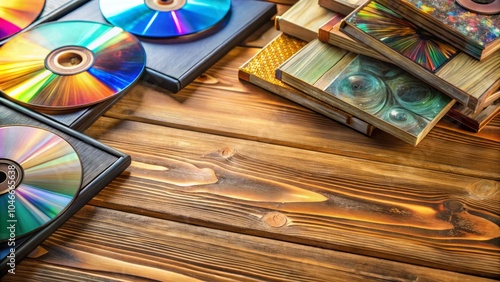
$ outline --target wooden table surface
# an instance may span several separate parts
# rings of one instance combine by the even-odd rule
[[[182,91],[175,94],[144,83],[139,84],[84,133],[129,155],[134,160],[128,169],[55,233],[34,253],[17,266],[16,274],[4,277],[5,281],[320,281],[491,281],[500,278],[500,117],[495,118],[480,134],[470,133],[443,119],[417,147],[413,147],[379,130],[369,137],[237,78],[237,70],[277,34],[271,22],[235,49]]]

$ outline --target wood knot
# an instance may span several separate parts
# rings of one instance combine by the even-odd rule
[[[448,200],[443,203],[445,208],[454,213],[459,213],[465,210],[465,209],[464,205],[460,202],[455,200]]]
[[[286,225],[288,221],[287,217],[283,214],[278,212],[271,212],[269,213],[268,213],[262,218],[263,222],[270,226],[271,227],[277,228],[282,227]]]
[[[219,151],[222,157],[223,157],[227,159],[231,158],[235,154],[235,150],[234,150],[230,148],[224,148]]]
[[[196,82],[206,84],[217,84],[219,81],[214,77],[210,75],[206,74],[202,74],[194,81]]]
[[[483,179],[469,186],[468,189],[472,197],[479,199],[486,199],[494,197],[494,195],[499,193],[500,191],[500,186],[498,182],[490,180],[485,180]]]

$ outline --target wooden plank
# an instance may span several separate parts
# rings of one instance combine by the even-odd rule
[[[399,164],[492,179],[498,177],[498,163],[500,144],[479,135],[469,135],[465,138],[462,133],[439,129],[433,129],[423,141],[415,148],[381,131],[377,131],[369,138],[331,120],[251,84],[238,80],[237,69],[261,49],[237,47],[203,75],[181,92],[174,94],[146,84],[137,85],[105,115],[119,119],[139,121],[183,129],[300,148],[390,163]],[[453,147],[453,154],[448,150]],[[470,159],[482,160],[476,162]]]
[[[219,231],[106,209],[87,206],[42,245],[43,249],[34,259],[23,261],[17,270],[17,274],[6,277],[9,281],[51,281],[63,279],[67,281],[121,281],[125,280],[144,281],[330,281],[450,281],[493,281],[488,279],[394,262],[321,249],[250,236]]]
[[[290,5],[280,4],[276,4],[277,12],[275,16],[271,20],[264,24],[252,34],[246,38],[243,42],[238,45],[239,46],[258,48],[262,48],[271,42],[275,38],[283,32],[276,30],[275,25],[276,18],[282,15],[291,7]],[[295,2],[297,0],[289,0]],[[267,1],[270,2],[277,2],[275,1]]]
[[[124,176],[101,192],[92,203],[96,205],[167,219],[305,244],[480,275],[498,276],[500,268],[500,248],[497,239],[500,235],[500,189],[497,172],[495,180],[476,178],[456,174],[315,152],[140,123],[106,118],[101,118],[87,133],[105,143],[131,155],[134,161]],[[498,168],[498,152],[493,165]],[[271,215],[275,221],[265,220]]]

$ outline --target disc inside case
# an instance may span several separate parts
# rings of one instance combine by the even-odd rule
[[[20,106],[0,96],[0,127],[11,126],[27,126],[40,128],[57,135],[61,137],[74,148],[80,159],[83,172],[82,183],[80,190],[69,207],[68,207],[54,219],[41,227],[40,229],[21,237],[15,239],[15,266],[39,245],[67,220],[92,199],[100,191],[129,166],[131,161],[130,156],[102,144],[78,132],[37,113]],[[10,246],[5,242],[0,242],[0,276],[6,274],[12,266],[8,264],[10,260],[12,246]]]
[[[122,93],[116,97],[95,105],[63,113],[55,114],[50,114],[38,112],[66,126],[78,131],[83,131],[91,125],[103,114],[117,102],[126,93]],[[43,23],[56,20],[79,7],[90,0],[46,0],[44,8],[40,17],[24,30],[27,30]],[[11,39],[15,37],[15,35],[0,41],[1,46]]]
[[[232,0],[230,11],[222,21],[207,30],[195,34],[163,39],[156,39],[143,37],[139,38],[146,52],[147,60],[145,71],[142,79],[154,85],[162,87],[175,93],[182,89],[194,80],[231,50],[235,46],[268,21],[277,13],[276,5],[268,2],[251,0]],[[71,20],[84,20],[107,23],[99,8],[99,0],[92,0],[61,18],[60,21]]]
[[[82,132],[90,126],[101,116],[110,108],[122,98],[127,92],[124,92],[111,99],[105,101],[98,104],[68,112],[58,114],[54,114],[44,113],[37,111],[38,113],[47,117],[54,121],[59,123],[74,130]],[[0,98],[1,96],[4,94],[0,94]]]

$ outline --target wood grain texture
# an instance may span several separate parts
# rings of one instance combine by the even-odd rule
[[[317,0],[300,0],[281,16],[276,17],[276,29],[277,29],[287,34],[308,42],[317,38],[320,27],[333,17],[336,13],[319,6]]]
[[[334,17],[320,28],[319,35],[319,39],[323,42],[331,44],[352,52],[365,55],[380,60],[385,61],[389,60],[386,57],[367,46],[353,39],[341,31],[340,30],[340,23],[341,19]],[[319,5],[332,11],[339,13],[344,16],[348,15],[361,5],[367,1],[365,0],[319,0]]]
[[[464,53],[459,54],[443,67],[436,72],[436,76],[443,80],[443,81],[455,86],[465,93],[469,94],[474,101],[477,100],[477,104],[476,109],[481,109],[490,104],[498,98],[500,94],[499,90],[500,86],[500,52],[499,52],[485,60],[479,61],[471,57]],[[490,96],[494,96],[493,100]]]
[[[480,137],[486,140],[490,140],[495,142],[500,143],[500,115],[498,115],[494,118],[483,127],[480,132],[475,133],[468,128],[464,128],[461,122],[457,122],[457,121],[448,117],[443,118],[436,126],[453,132],[453,131],[458,133],[466,140],[471,136]]]
[[[474,132],[478,132],[492,120],[496,116],[500,113],[500,100],[498,100],[479,112],[475,113],[471,110],[463,105],[457,104],[451,109],[447,115],[451,118],[457,121]]]
[[[45,252],[36,258],[24,261],[16,274],[4,278],[9,281],[52,281],[56,280],[73,281],[249,281],[436,281],[492,281],[492,280],[439,270],[321,249],[250,236],[220,231],[106,209],[87,206],[42,245]]]
[[[275,26],[276,17],[280,16],[290,9],[291,5],[280,4],[276,4],[277,12],[275,16],[269,21],[262,25],[262,26],[249,36],[242,42],[238,46],[254,48],[262,48],[271,42],[275,38],[281,34],[282,32],[276,29]],[[295,2],[297,0],[292,0]]]
[[[33,258],[22,262],[15,277],[6,277],[4,281],[152,281],[157,280],[252,281],[492,281],[483,277],[499,278],[500,261],[498,235],[499,200],[500,118],[496,118],[479,133],[464,132],[454,123],[439,123],[416,149],[381,131],[368,137],[237,78],[237,69],[260,49],[238,47],[176,95],[146,83],[136,86],[102,118],[85,132],[92,137],[132,155],[134,161],[127,171],[105,188],[87,207],[50,238]],[[266,40],[253,40],[257,46]]]
[[[491,180],[398,165],[394,165],[249,141],[168,128],[155,125],[111,119],[102,119],[86,133],[131,155],[134,161],[129,170],[129,175],[121,177],[96,197],[92,204],[150,216],[179,221],[220,229],[338,250],[487,276],[498,276],[500,247],[497,240],[500,235],[499,223],[500,191],[498,172],[495,180]],[[261,220],[270,212],[282,213],[283,219],[271,224]],[[498,169],[498,157],[495,165]]]

